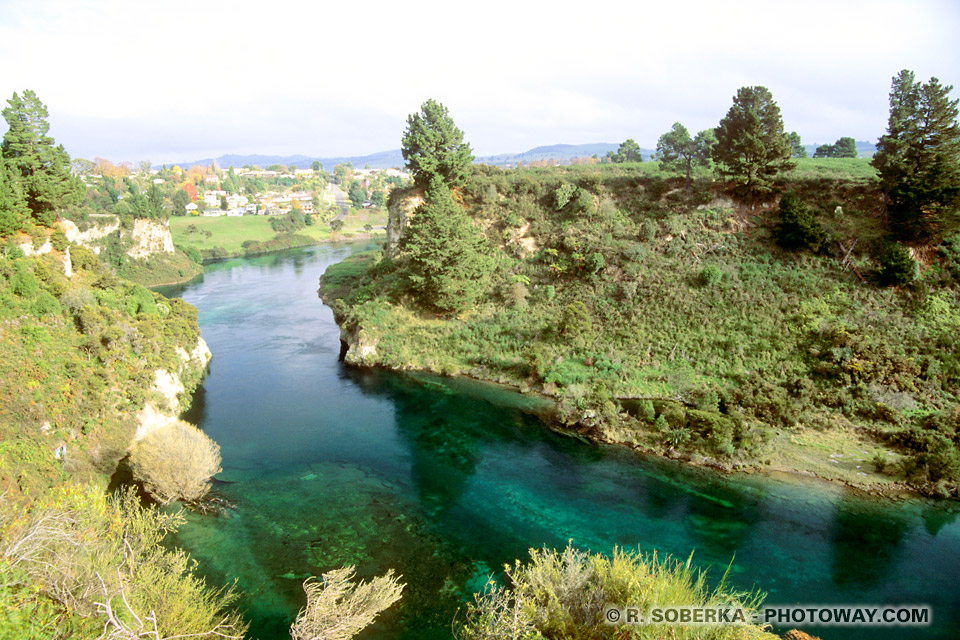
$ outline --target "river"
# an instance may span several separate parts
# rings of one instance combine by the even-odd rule
[[[251,622],[250,638],[287,638],[287,627],[305,601],[301,586],[304,577],[351,563],[364,578],[394,567],[407,584],[403,599],[363,634],[362,638],[450,638],[450,620],[466,594],[481,588],[485,576],[535,547],[575,545],[604,553],[616,546],[690,556],[716,580],[734,559],[730,580],[737,588],[765,590],[767,604],[931,604],[934,624],[920,629],[805,627],[823,639],[952,638],[960,634],[960,507],[918,500],[900,503],[870,498],[837,486],[744,475],[725,477],[665,460],[644,458],[620,449],[589,444],[551,432],[536,416],[542,401],[485,384],[420,375],[356,370],[339,363],[339,329],[315,293],[323,270],[365,245],[327,245],[208,265],[199,281],[160,290],[197,305],[202,332],[215,358],[187,416],[220,444],[224,466],[214,490],[234,505],[222,516],[192,514],[172,542],[190,552],[211,584],[235,584],[243,594],[238,604]]]

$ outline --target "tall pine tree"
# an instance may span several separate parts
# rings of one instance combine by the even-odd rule
[[[456,203],[450,190],[439,175],[435,175],[427,188],[425,202],[416,209],[410,225],[405,229],[399,248],[409,261],[407,275],[412,288],[421,304],[445,312],[461,312],[470,308],[488,287],[493,265],[485,237],[473,223],[463,208]]]
[[[766,86],[741,87],[734,98],[733,105],[715,130],[717,142],[711,153],[720,175],[735,182],[739,191],[748,196],[763,196],[771,191],[773,179],[780,172],[793,168],[794,164],[790,160],[793,150],[790,140],[784,132],[780,110]]]
[[[1,112],[9,127],[8,131],[4,134],[0,153],[7,164],[13,179],[21,185],[26,204],[35,222],[49,226],[57,219],[57,208],[78,201],[83,193],[83,185],[70,171],[70,158],[61,145],[55,146],[54,139],[47,134],[49,129],[47,109],[32,90],[25,90],[22,97],[15,93],[8,101],[9,106]]]
[[[470,145],[463,141],[464,135],[451,118],[446,107],[431,98],[422,104],[420,112],[408,116],[407,127],[402,138],[402,154],[408,167],[411,171],[416,185],[424,189],[429,187],[434,176],[440,176],[449,188],[453,188],[462,184],[468,173],[473,157]]]
[[[957,123],[958,99],[950,100],[948,96],[953,87],[941,85],[935,77],[925,84],[916,81],[912,71],[903,70],[893,79],[890,95],[890,111],[887,132],[879,140],[872,164],[877,169],[885,196],[891,230],[902,239],[921,242],[934,242],[960,228],[960,128]]]

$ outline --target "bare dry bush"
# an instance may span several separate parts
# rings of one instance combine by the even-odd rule
[[[393,569],[369,582],[352,583],[355,567],[350,566],[324,573],[322,584],[308,579],[303,585],[308,599],[306,607],[300,611],[290,630],[291,640],[348,640],[370,624],[379,613],[398,600],[405,585],[399,582],[399,577],[394,577]]]
[[[165,503],[178,499],[187,502],[198,502],[210,488],[210,478],[221,470],[221,460],[219,446],[198,428],[183,421],[178,421],[172,425],[154,430],[136,444],[130,454],[129,463],[135,478],[143,484],[145,489],[160,502]]]

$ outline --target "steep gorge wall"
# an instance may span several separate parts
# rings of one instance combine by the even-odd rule
[[[154,383],[151,390],[155,399],[146,401],[144,408],[136,414],[136,430],[133,442],[139,441],[154,430],[176,423],[183,408],[179,399],[186,389],[181,377],[194,375],[205,370],[212,356],[211,351],[201,336],[195,348],[189,353],[180,348],[176,349],[181,361],[178,371],[172,372],[163,369],[156,369],[154,373]]]

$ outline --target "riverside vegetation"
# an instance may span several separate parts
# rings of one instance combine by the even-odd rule
[[[713,135],[698,135],[695,143],[681,126],[665,136],[672,163],[621,163],[506,171],[484,166],[444,169],[452,148],[464,148],[463,135],[432,101],[408,121],[404,154],[432,153],[423,128],[440,133],[439,158],[412,188],[392,195],[389,237],[400,240],[327,268],[319,293],[335,310],[352,363],[400,368],[418,368],[503,382],[557,397],[562,421],[587,436],[725,467],[752,465],[804,470],[862,485],[887,486],[901,482],[934,495],[955,496],[960,478],[960,311],[960,131],[957,126],[957,102],[935,78],[924,85],[906,70],[893,79],[890,125],[874,159],[790,159],[797,146],[783,131],[778,107],[764,87],[743,87]],[[835,457],[842,452],[858,451],[864,463],[844,468]],[[686,143],[690,162],[675,161]]]
[[[70,157],[47,136],[46,110],[32,91],[11,97],[0,163],[0,384],[0,638],[115,638],[243,638],[248,625],[232,606],[237,595],[232,589],[213,589],[195,574],[195,565],[184,552],[163,547],[160,542],[183,521],[182,513],[141,499],[133,487],[112,486],[125,459],[139,485],[160,503],[199,504],[220,464],[218,446],[194,427],[175,420],[174,410],[185,408],[203,373],[202,362],[193,357],[199,338],[196,309],[179,299],[169,299],[121,276],[131,267],[116,239],[108,240],[101,257],[66,238],[61,214],[72,210],[88,191],[69,171]],[[757,596],[705,590],[702,574],[681,563],[615,552],[611,560],[570,550],[562,555],[534,552],[529,566],[516,565],[512,592],[492,587],[479,596],[457,631],[465,638],[614,637],[617,629],[600,626],[598,599],[636,598],[635,586],[656,587],[662,597],[634,600],[654,604],[675,596],[686,603],[740,602],[755,607]],[[404,585],[392,573],[356,582],[350,566],[304,583],[306,604],[289,630],[292,638],[350,638],[400,597]],[[135,440],[138,413],[152,406],[169,410],[172,420]],[[159,371],[175,377],[182,386],[173,396],[158,388]],[[700,638],[728,638],[731,629],[697,630]],[[767,637],[759,626],[740,630],[752,637]],[[527,590],[524,580],[536,575],[535,589]],[[517,613],[509,621],[501,615],[508,609]],[[150,269],[150,263],[136,263],[137,269]]]

